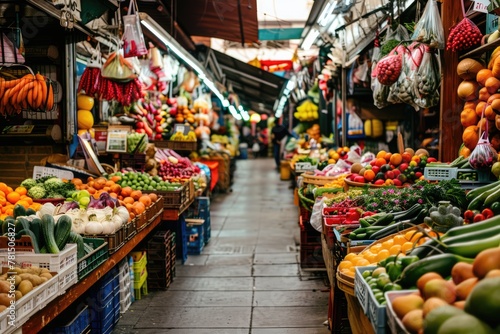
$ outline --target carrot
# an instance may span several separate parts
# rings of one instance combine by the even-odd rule
[[[28,82],[22,87],[19,94],[18,93],[17,102],[19,104],[27,99],[28,92],[33,88],[34,84],[34,79],[27,79]]]
[[[52,82],[49,82],[48,85],[49,85],[48,90],[48,94],[46,106],[46,110],[49,111],[53,109],[54,103],[54,94],[53,89]]]
[[[42,75],[38,74],[37,75],[37,79],[39,83],[40,90],[39,94],[40,92],[42,96],[42,101],[40,107],[41,107],[45,108],[47,103],[46,103],[48,99],[47,94],[47,84],[44,77]]]
[[[35,105],[37,109],[42,108],[42,103],[44,98],[43,93],[42,83],[36,79],[35,84],[37,92],[37,97],[35,103]]]
[[[23,77],[19,83],[9,90],[13,90],[12,91],[8,100],[11,105],[14,106],[17,104],[17,97],[21,89],[24,87],[26,79]]]

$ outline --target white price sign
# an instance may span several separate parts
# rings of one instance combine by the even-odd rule
[[[490,0],[475,0],[474,3],[473,10],[477,12],[488,13],[488,12],[487,8],[490,3]]]

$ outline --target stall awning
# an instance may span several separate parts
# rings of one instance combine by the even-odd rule
[[[276,100],[278,100],[282,91],[283,87],[286,83],[287,79],[268,72],[256,67],[243,62],[225,54],[202,45],[198,45],[198,50],[207,61],[207,67],[213,72],[221,71],[222,79],[218,80],[223,82],[227,88],[237,94],[242,105],[248,110],[253,110],[260,113],[265,112],[271,114]],[[216,77],[218,73],[213,73]]]

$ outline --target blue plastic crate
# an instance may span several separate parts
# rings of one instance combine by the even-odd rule
[[[204,227],[203,223],[201,224],[186,224],[187,244],[188,254],[192,255],[196,255],[200,254],[203,249],[204,245]]]
[[[203,227],[204,225],[204,241],[206,245],[210,240],[211,238],[211,228],[210,215],[205,221]]]
[[[169,230],[175,233],[176,239],[175,239],[177,259],[180,259],[183,265],[187,259],[188,253],[187,246],[187,242],[186,225],[184,215],[180,215],[178,220],[174,222],[175,224],[169,226]]]
[[[86,304],[83,309],[68,323],[64,325],[57,327],[50,331],[51,334],[80,334],[84,332],[86,328],[90,325],[89,307]]]

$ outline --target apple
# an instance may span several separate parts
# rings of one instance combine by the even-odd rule
[[[400,163],[399,170],[402,172],[404,172],[408,167],[409,166],[408,163],[402,163],[401,165]]]
[[[407,176],[403,174],[401,174],[398,176],[398,180],[403,183],[405,183],[407,180]]]
[[[386,179],[394,179],[395,177],[395,175],[393,171],[392,170],[388,170],[385,174]]]
[[[385,180],[381,179],[377,179],[374,183],[376,185],[381,185],[385,184]]]
[[[433,157],[428,157],[427,159],[427,163],[436,162],[437,162],[437,159]]]
[[[362,176],[359,175],[354,178],[354,182],[363,183],[365,183],[365,178]]]
[[[418,171],[419,172],[415,172],[415,177],[418,178],[419,178],[423,175],[422,172]]]
[[[355,178],[359,176],[360,175],[356,173],[352,173],[349,177],[349,178],[351,181],[355,181]]]
[[[369,164],[372,166],[375,166],[376,162],[376,159],[374,159],[371,161],[370,162]]]
[[[372,171],[376,174],[380,171],[380,167],[378,166],[372,166]]]
[[[401,173],[401,171],[397,168],[395,169],[394,169],[391,171],[395,174],[394,175],[396,179]]]
[[[395,178],[393,179],[392,179],[394,186],[402,186],[402,183],[399,179]]]

